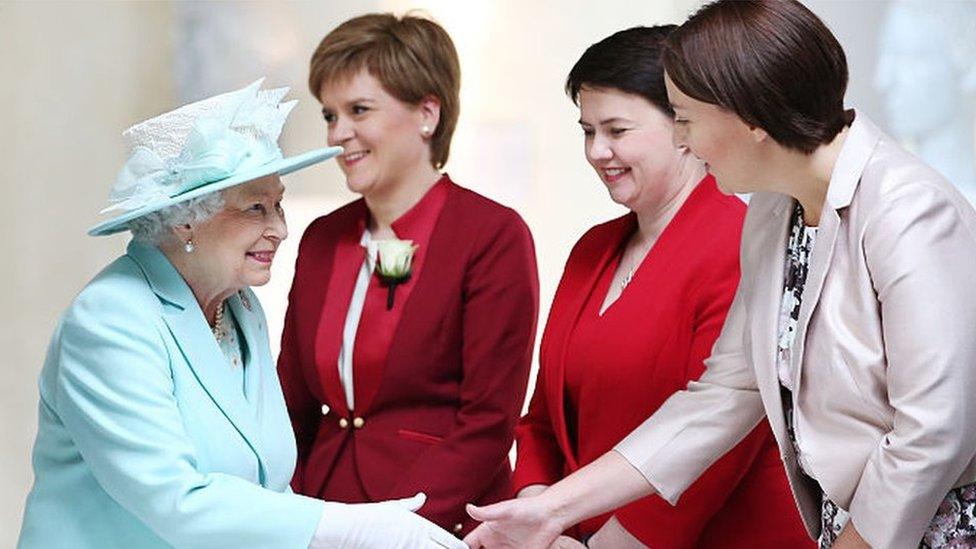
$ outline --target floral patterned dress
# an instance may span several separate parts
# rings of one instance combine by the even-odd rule
[[[802,207],[797,202],[793,211],[784,269],[784,289],[778,321],[777,354],[777,367],[782,390],[785,416],[789,435],[802,469],[802,457],[794,429],[792,398],[793,381],[790,364],[800,310],[802,294],[807,275],[810,258],[816,238],[816,228],[804,225]],[[976,548],[976,483],[952,489],[942,501],[919,546],[921,549],[940,548]],[[829,549],[849,519],[849,514],[824,496],[822,503],[820,549]]]

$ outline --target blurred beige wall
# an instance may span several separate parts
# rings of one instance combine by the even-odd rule
[[[36,428],[37,378],[47,341],[59,314],[72,297],[118,250],[118,242],[86,238],[85,231],[104,202],[108,186],[123,158],[118,131],[140,116],[167,108],[172,104],[171,5],[138,2],[102,4],[96,3],[0,3],[0,149],[3,153],[0,174],[3,195],[0,222],[2,269],[0,273],[0,307],[4,319],[0,343],[5,352],[4,382],[0,384],[0,441],[0,486],[5,487],[0,502],[0,546],[11,547],[17,535],[25,496],[30,485],[29,451]]]

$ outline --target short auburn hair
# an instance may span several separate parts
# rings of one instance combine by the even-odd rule
[[[717,105],[737,115],[748,124],[763,128],[779,145],[810,154],[819,146],[830,142],[851,120],[850,114],[845,112],[843,102],[848,80],[848,69],[845,54],[837,39],[817,16],[796,0],[718,0],[702,7],[666,39],[663,60],[667,75],[682,92],[697,100]]]
[[[318,99],[324,83],[353,76],[364,69],[381,83],[387,93],[405,103],[416,105],[429,96],[435,96],[440,102],[440,119],[431,136],[431,160],[434,167],[440,170],[447,161],[452,137],[457,125],[460,107],[460,64],[454,44],[447,32],[435,22],[426,18],[409,14],[399,17],[386,12],[359,16],[344,22],[324,37],[313,54],[310,63],[309,90]]]

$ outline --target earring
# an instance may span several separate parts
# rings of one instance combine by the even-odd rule
[[[195,249],[195,246],[192,240],[193,239],[187,239],[187,240],[184,246],[184,249],[186,253],[193,253]]]
[[[424,125],[421,129],[421,133],[424,137],[428,137],[430,135],[431,131],[429,127],[430,126]]]

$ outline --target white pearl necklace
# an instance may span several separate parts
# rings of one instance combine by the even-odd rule
[[[223,301],[218,308],[215,315],[214,325],[212,327],[212,332],[216,340],[219,342],[227,335],[223,325],[225,303]]]

